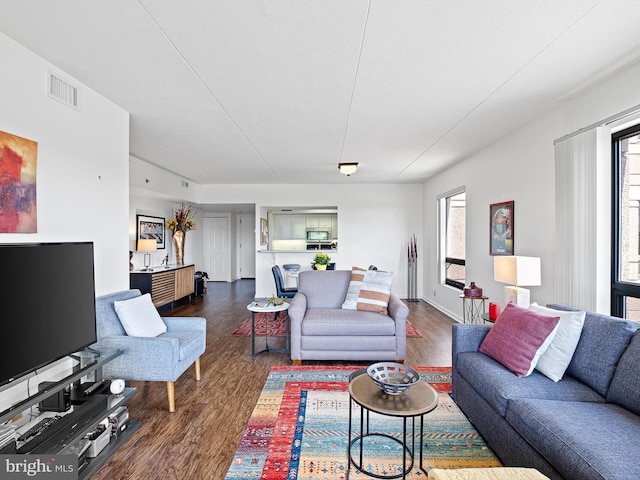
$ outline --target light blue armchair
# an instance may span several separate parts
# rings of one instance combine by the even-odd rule
[[[103,367],[104,378],[121,378],[126,380],[147,381],[166,381],[169,412],[175,412],[175,396],[174,383],[187,368],[194,363],[196,380],[200,381],[200,356],[204,353],[206,346],[206,319],[198,317],[162,317],[167,327],[167,332],[155,337],[132,337],[127,335],[114,309],[114,301],[122,301],[142,295],[139,290],[132,289],[96,298],[97,343],[92,346],[97,349],[121,349],[124,353]]]

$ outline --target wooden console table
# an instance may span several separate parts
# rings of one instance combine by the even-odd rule
[[[140,290],[142,294],[150,293],[153,302],[156,307],[160,307],[168,304],[194,293],[195,265],[185,265],[183,266],[173,266],[168,268],[160,267],[150,271],[134,271],[130,272],[130,288]]]

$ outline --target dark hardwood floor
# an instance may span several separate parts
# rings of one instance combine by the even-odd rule
[[[250,315],[246,307],[253,299],[256,283],[252,280],[241,280],[233,283],[209,282],[207,292],[201,297],[161,311],[163,316],[204,316],[207,320],[207,350],[201,358],[202,381],[195,381],[193,367],[185,372],[175,384],[176,412],[168,413],[165,383],[161,382],[127,382],[138,389],[138,393],[128,404],[131,418],[143,422],[141,427],[91,479],[98,480],[128,479],[133,480],[165,479],[196,480],[215,480],[224,478],[246,425],[256,403],[271,367],[277,365],[291,365],[290,356],[271,352],[252,359],[250,337],[231,336],[234,329]],[[407,303],[410,310],[409,319],[421,334],[423,338],[407,338],[407,353],[406,364],[412,366],[451,366],[451,327],[453,320],[423,301]],[[303,362],[303,364],[319,364],[334,365],[346,362]],[[279,339],[270,339],[270,346],[278,346]],[[367,364],[360,362],[353,365]]]

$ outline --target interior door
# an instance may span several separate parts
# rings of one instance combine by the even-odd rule
[[[226,217],[217,217],[213,218],[203,218],[203,246],[204,262],[208,276],[210,281],[231,281],[229,266],[230,261],[229,236],[229,219]]]
[[[239,274],[240,278],[255,278],[255,263],[256,248],[255,215],[251,214],[238,215],[238,225],[239,239],[238,246],[239,266],[240,270]]]

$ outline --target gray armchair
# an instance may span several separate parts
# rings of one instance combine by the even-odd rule
[[[320,271],[301,271],[298,280],[298,292],[291,301],[288,311],[291,323],[291,357],[294,364],[301,364],[302,360],[394,361],[402,363],[405,359],[406,349],[406,322],[409,311],[407,306],[394,294],[390,295],[388,306],[388,315],[367,311],[341,309],[346,296],[351,277],[351,271],[344,270]]]
[[[195,364],[195,379],[200,381],[200,356],[206,349],[206,319],[198,317],[162,317],[168,331],[156,337],[131,337],[127,335],[114,309],[114,301],[121,301],[140,296],[140,291],[133,289],[96,298],[97,340],[94,348],[121,349],[124,353],[103,367],[103,375],[107,378],[121,378],[126,380],[147,381],[161,381],[166,382],[169,412],[175,411],[175,394],[174,383],[189,366]]]

